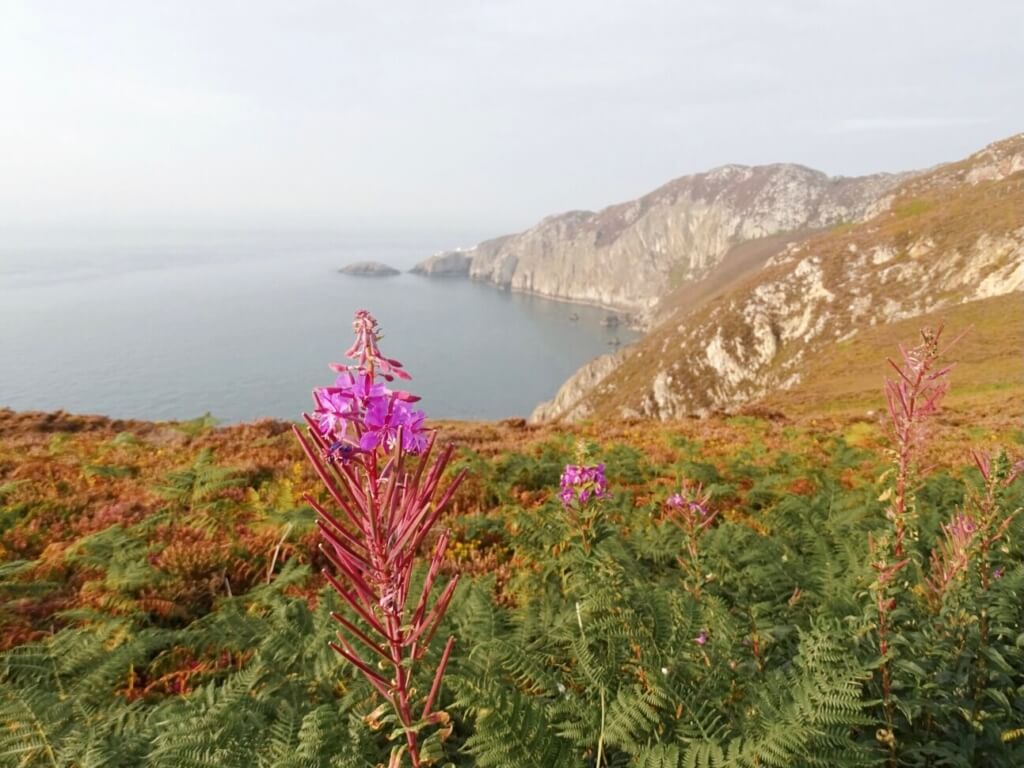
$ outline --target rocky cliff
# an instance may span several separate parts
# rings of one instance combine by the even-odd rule
[[[942,166],[883,191],[883,197],[863,210],[876,212],[869,219],[779,246],[763,267],[736,279],[733,284],[703,302],[663,307],[664,320],[639,343],[580,372],[564,386],[554,401],[538,407],[533,419],[578,419],[599,414],[667,419],[734,407],[798,385],[824,350],[853,338],[861,330],[1024,290],[1024,134],[991,146],[961,162]],[[1023,294],[1019,314],[1024,317]]]
[[[885,174],[858,178],[831,178],[822,173],[799,165],[780,164],[754,167],[731,165],[675,180],[637,200],[612,206],[598,212],[574,211],[546,218],[528,231],[483,242],[471,249],[438,253],[412,270],[425,275],[464,275],[509,289],[595,304],[632,312],[649,312],[666,292],[683,283],[700,279],[718,264],[734,244],[787,231],[819,228],[863,219],[887,207],[889,190],[905,177]]]

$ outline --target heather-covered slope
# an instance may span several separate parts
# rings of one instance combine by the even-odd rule
[[[861,223],[841,225],[807,238],[797,238],[779,249],[761,268],[742,273],[726,288],[689,302],[671,294],[659,311],[664,320],[639,343],[618,353],[614,361],[590,364],[602,374],[570,379],[553,403],[540,405],[534,419],[581,419],[596,415],[639,416],[666,419],[736,407],[816,380],[816,362],[832,348],[854,338],[861,331],[916,317],[942,318],[971,303],[1006,295],[1006,301],[983,303],[969,311],[978,318],[979,331],[1007,357],[1024,321],[1024,188],[1024,135],[992,145],[967,159],[907,180],[895,189],[891,208]],[[1024,376],[1023,361],[1015,372],[1010,364],[1000,368],[1011,382]]]
[[[700,280],[715,268],[734,244],[788,231],[829,226],[839,222],[859,220],[887,206],[888,192],[903,176],[883,174],[858,178],[835,178],[799,165],[778,164],[758,167],[728,165],[703,173],[679,178],[638,199],[593,212],[575,211],[549,217],[525,232],[490,240],[464,251],[450,251],[434,255],[412,270],[420,274],[441,276],[464,275],[514,290],[639,312],[650,310],[667,291],[684,283]]]

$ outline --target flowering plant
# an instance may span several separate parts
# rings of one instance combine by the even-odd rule
[[[710,494],[700,483],[684,482],[680,491],[669,496],[664,503],[664,516],[681,529],[685,536],[686,557],[680,556],[676,559],[688,577],[688,588],[695,598],[699,598],[702,585],[706,579],[700,561],[700,539],[711,526],[719,513],[710,506]]]
[[[954,365],[938,366],[938,361],[959,338],[940,349],[940,341],[943,329],[941,325],[936,328],[925,327],[921,332],[921,344],[911,348],[899,347],[901,363],[889,359],[888,363],[898,376],[894,379],[886,379],[885,394],[895,446],[894,453],[895,487],[883,500],[893,497],[886,516],[893,522],[894,535],[892,544],[894,558],[902,558],[908,530],[912,538],[916,535],[911,488],[917,454],[927,437],[927,422],[936,415],[949,388],[948,375]]]
[[[600,505],[596,503],[610,497],[603,463],[592,464],[588,463],[588,451],[582,440],[577,446],[577,463],[566,465],[560,479],[560,489],[558,497],[561,501],[571,525],[580,536],[584,553],[589,553],[593,540],[600,535],[599,525]]]
[[[886,380],[884,390],[894,443],[893,458],[894,485],[878,499],[889,502],[885,515],[892,525],[891,537],[888,533],[877,539],[869,535],[868,543],[876,578],[871,587],[877,613],[877,632],[881,662],[879,670],[886,728],[880,729],[878,739],[890,749],[890,763],[895,759],[894,717],[895,713],[890,662],[891,647],[889,637],[892,627],[891,615],[897,606],[895,587],[897,574],[912,561],[906,543],[917,539],[916,518],[914,504],[914,481],[921,473],[917,466],[918,455],[927,438],[929,421],[936,415],[949,388],[948,375],[954,365],[939,366],[939,361],[959,337],[943,348],[939,345],[943,330],[941,325],[936,328],[926,327],[921,330],[921,343],[911,348],[899,347],[901,361],[887,360],[898,377]],[[944,577],[948,582],[966,562],[966,549],[974,533],[967,522],[954,522],[944,530],[949,538],[949,573]]]
[[[931,553],[930,570],[926,585],[933,606],[938,607],[950,586],[954,584],[958,577],[967,573],[974,560],[976,564],[982,593],[988,591],[991,581],[1001,576],[1001,570],[992,567],[991,558],[993,548],[1002,539],[1013,520],[1023,510],[1019,509],[1005,509],[1001,499],[1002,493],[1024,469],[1024,462],[1012,463],[1005,452],[992,456],[974,451],[973,458],[982,480],[982,494],[973,500],[972,509],[957,510],[948,523],[941,523],[942,537]],[[981,623],[984,635],[987,620],[983,615]]]
[[[580,464],[566,466],[561,477],[559,497],[564,506],[568,507],[576,503],[582,506],[593,500],[605,499],[609,496],[605,474],[605,465],[601,463],[596,465],[588,466]]]
[[[331,567],[323,570],[329,583],[351,609],[351,615],[331,614],[341,627],[330,647],[354,666],[385,699],[406,742],[393,748],[389,768],[397,768],[406,752],[414,768],[431,764],[440,751],[438,742],[450,732],[448,716],[434,707],[455,638],[449,637],[435,666],[428,694],[419,707],[413,680],[448,607],[459,577],[454,575],[435,598],[430,597],[440,573],[449,537],[447,530],[435,538],[421,589],[410,601],[410,589],[418,555],[462,479],[462,472],[440,495],[437,491],[453,450],[450,445],[430,464],[436,434],[424,427],[424,414],[411,406],[418,398],[404,391],[392,391],[384,382],[411,378],[399,362],[381,355],[378,323],[366,310],[355,313],[355,342],[346,354],[356,364],[331,366],[338,374],[333,386],[314,390],[314,415],[305,414],[307,436],[296,427],[295,434],[323,484],[335,510],[307,494],[305,498],[316,511],[322,540],[319,547]],[[426,725],[442,726],[430,738],[420,741]],[[369,719],[381,723],[380,709]]]

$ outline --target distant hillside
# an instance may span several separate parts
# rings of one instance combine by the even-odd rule
[[[655,313],[661,322],[639,343],[591,364],[563,386],[554,402],[540,405],[534,420],[577,420],[595,416],[636,416],[665,419],[729,409],[768,398],[795,406],[803,399],[853,395],[854,372],[862,370],[861,355],[876,365],[879,352],[922,322],[946,316],[951,326],[973,325],[992,362],[965,368],[963,385],[992,386],[1024,379],[1024,360],[1020,357],[1024,318],[1024,186],[1024,135],[1018,135],[957,162],[904,180],[875,205],[876,214],[865,221],[841,224],[814,234],[802,232],[735,247],[704,275],[703,285],[690,282],[668,294]]]
[[[593,212],[575,211],[549,217],[527,231],[483,242],[469,250],[440,252],[418,265],[412,271],[429,276],[466,276],[516,291],[591,303],[633,312],[648,312],[672,288],[702,279],[715,269],[734,244],[789,231],[825,227],[840,222],[857,221],[887,207],[887,192],[907,176],[883,174],[858,178],[831,178],[820,172],[799,165],[780,164],[755,167],[728,165],[703,173],[679,178],[638,199]]]
[[[886,325],[865,328],[849,339],[822,347],[815,355],[801,381],[791,388],[770,393],[758,403],[766,410],[784,412],[791,415],[849,411],[863,412],[882,408],[884,403],[881,380],[894,375],[885,358],[895,356],[894,340],[909,346],[918,343],[921,326],[945,324],[944,336],[949,342],[962,333],[962,338],[949,350],[949,360],[956,362],[950,378],[953,387],[945,403],[951,410],[961,406],[993,407],[1000,410],[1006,417],[1024,418],[1024,293],[1014,293],[970,302]]]

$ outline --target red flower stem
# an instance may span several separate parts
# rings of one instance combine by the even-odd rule
[[[322,520],[317,519],[316,523],[322,537],[331,543],[332,546],[340,550],[357,565],[364,570],[369,567],[368,563],[347,544],[341,537],[337,535],[337,531],[333,529],[326,523]]]
[[[442,678],[446,669],[455,640],[455,636],[450,636],[446,644],[442,656],[435,673],[431,689],[426,701],[422,712],[421,719],[426,719],[431,713],[432,708],[437,695],[440,689]]]
[[[311,448],[306,440],[296,427],[293,426],[293,430],[298,438],[303,451],[313,466],[315,471],[334,500],[344,509],[347,505],[339,490],[335,485],[332,478],[328,475],[319,458]]]
[[[383,649],[361,630],[342,616],[335,612],[329,613],[333,619],[339,623],[353,635],[360,640],[369,648],[381,656],[384,660],[389,661],[391,660],[388,654]]]

